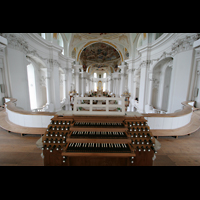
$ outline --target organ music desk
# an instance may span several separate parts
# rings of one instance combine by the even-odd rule
[[[155,140],[151,132],[147,122],[142,116],[138,117],[126,116],[78,116],[74,115],[70,116],[63,116],[55,115],[52,119],[43,137],[43,147],[42,147],[44,158],[44,165],[47,166],[152,166],[153,162],[152,158],[156,152],[154,148]]]

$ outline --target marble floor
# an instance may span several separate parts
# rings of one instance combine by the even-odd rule
[[[21,134],[17,133],[9,132],[1,128],[0,129],[0,166],[43,166],[43,160],[41,157],[41,150],[36,147],[36,142],[40,137],[40,135],[26,135],[21,138]],[[159,137],[158,141],[161,143],[161,147],[156,155],[156,159],[154,162],[154,166],[200,166],[200,129],[188,136],[181,136],[177,139],[174,137]]]

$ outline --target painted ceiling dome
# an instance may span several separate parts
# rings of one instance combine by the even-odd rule
[[[107,64],[112,65],[114,61],[115,66],[119,61],[120,60],[120,56],[117,50],[111,46],[107,44],[99,42],[97,43],[91,44],[91,45],[83,49],[82,53],[81,51],[80,59],[83,65],[87,67],[92,64],[101,65],[102,65],[106,66]]]
[[[92,39],[102,38],[107,39],[114,39],[120,36],[122,33],[82,33],[80,34],[83,38]]]

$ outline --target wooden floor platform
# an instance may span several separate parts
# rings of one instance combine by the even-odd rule
[[[7,118],[7,114],[5,110],[6,109],[4,109],[0,111],[0,127],[1,127],[5,130],[10,131],[8,132],[20,133],[21,135],[22,136],[26,134],[34,134],[43,135],[45,132],[46,128],[36,128],[32,127],[34,128],[20,126],[13,123],[9,121],[8,116]]]
[[[189,135],[194,132],[200,128],[200,110],[194,110],[193,114],[192,115],[190,123],[185,126],[182,127],[177,129],[170,129],[162,130],[156,129],[158,130],[152,129],[151,130],[152,132],[155,137],[166,136],[174,136],[177,138],[180,136]],[[0,108],[0,127],[10,132],[18,133],[22,134],[20,135],[22,136],[26,134],[34,134],[43,135],[45,132],[46,128],[33,128],[20,126],[13,123],[9,121],[5,109]]]
[[[158,137],[157,138],[161,136],[175,136],[177,139],[179,136],[190,135],[192,133],[193,133],[199,129],[200,127],[200,110],[195,110],[192,114],[191,121],[187,125],[180,128],[174,129],[158,130],[160,129],[155,130],[155,129],[153,130],[151,129],[154,136]]]

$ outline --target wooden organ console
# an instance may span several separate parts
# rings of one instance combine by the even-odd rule
[[[63,116],[55,115],[52,119],[43,137],[43,147],[42,147],[44,158],[44,165],[47,166],[152,166],[153,162],[152,158],[156,152],[154,148],[155,142],[147,122],[144,117],[116,116]]]

